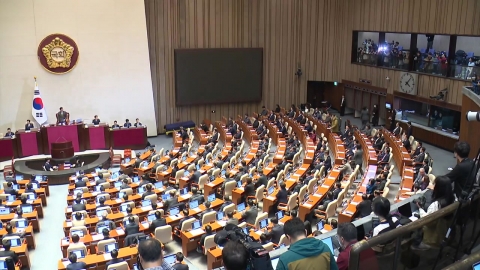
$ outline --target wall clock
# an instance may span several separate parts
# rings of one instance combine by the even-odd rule
[[[399,87],[400,91],[409,94],[413,95],[417,95],[417,94],[418,74],[411,73],[405,72],[401,72],[400,77]]]

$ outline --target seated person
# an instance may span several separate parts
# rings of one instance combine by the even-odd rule
[[[95,207],[97,208],[106,207],[105,202],[106,201],[105,197],[100,197],[98,201],[100,203]]]
[[[176,256],[176,259],[174,265],[172,265],[172,268],[176,270],[189,270],[189,266],[186,264],[181,263],[183,262],[184,256],[181,252],[177,252],[175,258]]]
[[[202,212],[200,216],[200,220],[203,219],[203,216],[208,213],[213,211],[215,210],[211,209],[211,203],[207,201],[207,202],[204,203],[206,209]]]
[[[179,224],[180,225],[176,226],[175,234],[179,236],[180,230],[182,228],[183,222],[187,220],[192,218],[193,217],[189,216],[189,210],[186,208],[182,210],[183,216],[184,216],[181,220],[180,218]]]
[[[273,217],[272,219],[271,217],[271,223],[273,224],[272,228],[268,233],[269,237],[274,244],[278,244],[282,235],[284,235],[284,226],[280,224],[279,223],[279,219],[278,221],[277,217]]]
[[[257,208],[254,203],[254,201],[250,199],[249,201],[248,199],[248,206],[249,208],[244,210],[242,214],[242,219],[244,219],[246,223],[251,224],[255,224],[256,218],[258,214],[258,212]]]
[[[31,193],[36,194],[36,192],[33,188],[33,187],[32,183],[28,183],[26,186],[25,193]]]
[[[99,125],[100,121],[100,118],[99,120],[98,115],[95,115],[93,121],[92,119],[92,124],[95,125]]]
[[[11,128],[7,128],[7,131],[4,136],[6,138],[11,138],[15,135],[14,134],[11,130]]]
[[[333,198],[334,200],[338,199],[338,197],[340,193],[343,189],[341,187],[341,183],[339,182],[338,181],[335,185],[335,189],[333,191]]]
[[[234,217],[234,213],[233,211],[229,211],[226,213],[227,219],[226,224],[229,224],[238,225],[239,222],[237,218]]]
[[[350,222],[339,224],[337,232],[338,239],[342,250],[338,256],[337,260],[338,270],[348,270],[350,252],[352,247],[357,241],[357,229],[354,224]],[[368,269],[376,270],[379,269],[377,259],[374,251],[370,248],[369,248],[361,252],[360,263],[362,265],[368,265]]]
[[[19,195],[18,191],[13,188],[13,183],[11,182],[7,182],[7,188],[4,189],[4,194],[8,194],[12,195],[17,196]]]
[[[77,249],[84,248],[86,247],[84,243],[80,242],[80,238],[77,234],[73,234],[71,238],[72,240],[68,247],[70,249]]]
[[[111,127],[111,128],[116,129],[121,127],[119,126],[117,120],[116,119]]]
[[[383,197],[379,197],[374,199],[372,208],[374,214],[378,216],[380,222],[377,226],[373,228],[372,237],[377,236],[379,234],[387,232],[392,230],[400,226],[396,217],[392,217],[390,213],[390,204],[389,200]]]
[[[18,255],[15,253],[16,252],[11,250],[11,241],[7,239],[2,240],[3,250],[0,251],[0,257],[8,257],[12,258],[13,262],[16,264],[17,264],[19,260]]]
[[[192,187],[191,189],[192,195],[189,200],[190,202],[194,201],[198,201],[198,203],[199,205],[204,203],[205,199],[203,194],[201,194],[201,191],[196,188],[198,187]],[[226,200],[222,206],[221,205],[220,211],[224,211],[222,210],[224,206],[227,202]]]
[[[97,180],[96,181],[95,185],[99,185],[100,184],[108,182],[104,179],[103,173],[98,173],[98,175],[99,179]]]
[[[70,253],[69,257],[68,258],[70,262],[71,263],[67,265],[66,270],[78,270],[85,269],[87,268],[87,264],[84,262],[83,261],[77,262],[77,257],[75,253]]]
[[[72,212],[74,212],[86,210],[86,207],[85,202],[86,201],[82,200],[82,195],[81,193],[77,193],[77,197],[76,197],[72,206]]]
[[[53,171],[57,169],[57,167],[50,164],[50,159],[47,159],[43,167],[45,171]]]
[[[134,127],[142,127],[143,126],[141,122],[140,123],[139,118],[136,118],[136,123],[135,121]]]
[[[145,185],[146,190],[142,195],[142,200],[146,200],[145,199],[147,196],[156,194],[153,190],[153,185],[150,183],[149,183]]]
[[[34,128],[34,126],[28,118],[25,125],[25,130],[28,131]]]
[[[155,217],[156,219],[151,222],[149,228],[152,233],[154,233],[156,228],[167,225],[166,219],[162,217],[162,213],[160,211],[156,211],[155,213]]]
[[[271,242],[269,239],[268,235],[264,233],[263,232],[260,236],[260,244],[263,245],[267,244]]]
[[[205,242],[205,238],[208,236],[212,235],[213,233],[212,227],[210,225],[206,225],[205,227],[205,231],[206,233],[201,236],[199,243],[201,247],[203,247]]]
[[[126,235],[130,235],[134,234],[139,233],[139,225],[135,222],[135,218],[134,216],[130,216],[128,219],[128,222],[125,227],[125,233]]]
[[[106,263],[105,267],[108,269],[108,266],[114,264],[121,263],[119,262],[124,262],[124,259],[120,258],[118,258],[118,251],[119,250],[115,249],[110,252],[110,255],[112,259]]]
[[[355,217],[358,218],[362,218],[368,216],[372,212],[372,208],[371,207],[372,201],[370,200],[369,199],[367,194],[362,194],[362,201],[356,205],[356,212]]]
[[[224,198],[224,203],[220,206],[219,211],[220,212],[224,212],[224,208],[229,205],[233,204],[233,203],[228,195],[225,195]]]
[[[129,128],[133,125],[129,122],[129,119],[126,119],[124,124],[123,127],[128,128]]]
[[[81,226],[85,226],[85,220],[81,218],[83,217],[82,213],[78,212],[76,212],[74,216],[74,219],[72,221],[72,226],[74,227]],[[83,205],[82,203],[81,205]]]
[[[103,240],[107,240],[111,238],[109,233],[110,233],[109,229],[105,228],[102,230]]]

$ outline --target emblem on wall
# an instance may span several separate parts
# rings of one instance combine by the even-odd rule
[[[37,54],[39,60],[42,66],[48,71],[55,74],[62,74],[66,73],[70,71],[76,66],[78,59],[79,55],[79,51],[77,46],[75,42],[69,37],[65,35],[61,34],[53,34],[48,36],[42,40],[38,47]]]

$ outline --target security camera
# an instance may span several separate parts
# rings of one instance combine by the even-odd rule
[[[467,122],[468,121],[479,121],[480,123],[480,112],[476,112],[468,111],[466,115]]]
[[[386,80],[390,80],[390,79],[387,75],[385,78]]]

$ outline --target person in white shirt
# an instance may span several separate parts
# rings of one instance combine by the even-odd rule
[[[397,223],[398,219],[390,214],[390,204],[389,200],[384,197],[378,197],[373,200],[373,204],[372,209],[375,215],[378,216],[380,222],[373,230],[373,237],[386,232],[394,229],[400,225]]]
[[[453,192],[451,183],[450,179],[446,176],[440,176],[436,178],[432,195],[432,203],[428,207],[426,211],[416,203],[419,208],[419,212],[420,218],[424,217],[433,213],[451,204],[455,201],[455,197]],[[429,249],[433,246],[439,246],[443,239],[450,223],[447,219],[443,218],[437,220],[428,225],[424,226],[423,231],[424,235],[423,240],[418,246],[411,246],[414,248],[424,250]]]
[[[85,244],[81,242],[78,241],[80,241],[80,237],[76,234],[75,234],[71,236],[72,242],[70,243],[68,248],[73,249],[77,249],[86,248]]]

